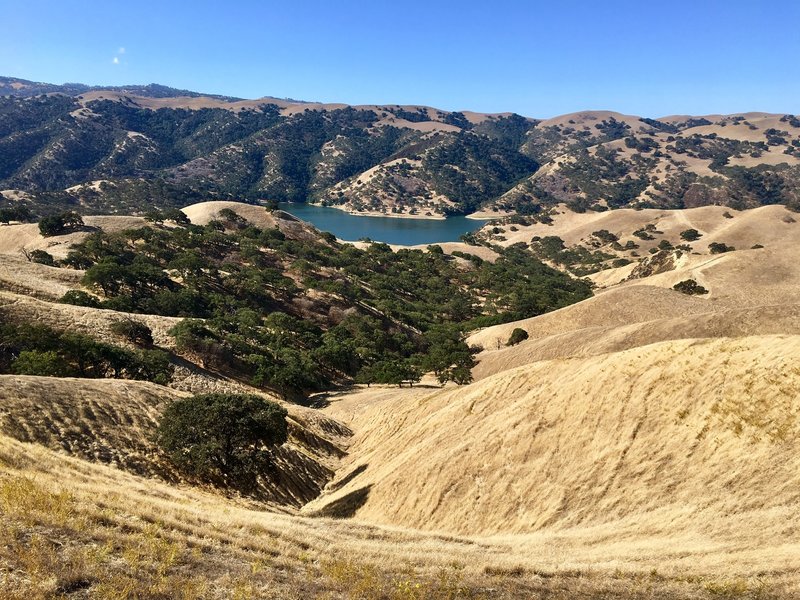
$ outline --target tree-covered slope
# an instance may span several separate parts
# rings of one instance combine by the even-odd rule
[[[720,204],[741,208],[780,203],[796,205],[800,180],[800,120],[796,116],[755,113],[728,116],[643,118],[605,111],[578,113],[541,121],[510,114],[489,115],[444,111],[425,107],[328,105],[267,98],[251,101],[209,96],[154,85],[119,88],[90,88],[78,85],[53,86],[0,78],[0,190],[4,206],[26,201],[36,214],[69,207],[84,213],[142,212],[151,206],[176,207],[204,199],[221,199],[320,202],[358,212],[422,216],[465,214],[484,209],[537,213],[563,201],[576,210],[640,207],[676,208]]]
[[[469,382],[474,352],[463,340],[466,332],[477,327],[521,319],[566,306],[592,295],[589,285],[544,265],[528,250],[517,247],[501,250],[494,263],[469,254],[447,255],[436,245],[426,250],[394,250],[377,242],[362,249],[341,243],[284,213],[228,202],[228,207],[213,211],[205,225],[192,224],[180,210],[164,214],[152,210],[147,217],[151,224],[127,229],[87,231],[64,258],[56,259],[40,249],[32,259],[63,269],[81,269],[81,288],[64,293],[61,302],[121,312],[184,318],[170,329],[176,352],[206,368],[293,399],[342,381],[393,383],[418,380],[422,372],[432,372],[442,381]],[[99,349],[97,366],[82,367],[83,354],[74,351],[72,338],[60,340],[39,332],[40,343],[15,329],[6,336],[12,354],[0,370],[38,374],[52,363],[69,364],[69,374],[105,375],[112,372],[127,378],[156,378],[160,372],[140,377],[141,362],[159,357],[131,355],[117,369],[113,360],[103,358],[115,349]],[[199,223],[198,210],[188,210]]]

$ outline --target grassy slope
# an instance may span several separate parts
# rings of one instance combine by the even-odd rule
[[[572,554],[564,537],[476,539],[375,526],[359,522],[295,517],[257,510],[196,489],[171,486],[0,436],[0,586],[5,598],[149,598],[354,598],[369,599],[476,598],[667,598],[780,597],[789,590],[789,582],[776,578],[706,575],[636,568],[618,562],[610,569],[599,569],[589,552]]]
[[[324,462],[338,473],[327,494],[307,507],[305,512],[356,516],[344,521],[282,514],[203,490],[139,477],[155,469],[147,440],[162,401],[176,392],[141,383],[3,377],[0,448],[0,585],[9,597],[241,597],[451,598],[456,597],[577,597],[648,598],[789,597],[799,592],[797,531],[798,411],[800,337],[790,333],[795,282],[792,253],[778,249],[727,254],[707,271],[713,299],[689,298],[664,289],[674,272],[618,287],[580,305],[539,318],[540,336],[508,351],[486,353],[484,379],[463,389],[372,389],[328,397],[328,418],[311,409],[294,409],[292,416],[321,439],[346,443],[344,423],[357,432],[342,462]],[[12,262],[43,299],[74,283],[47,277],[58,270]],[[110,461],[107,456],[131,459],[130,473],[84,460]],[[703,322],[713,340],[678,339]],[[739,307],[744,291],[778,306]],[[37,301],[6,293],[14,310],[29,310]],[[554,360],[530,349],[548,345],[560,353]],[[314,453],[306,437],[296,442],[299,451]],[[8,437],[8,433],[49,446],[23,444]],[[102,417],[88,425],[86,408]],[[591,332],[605,328],[592,348]]]

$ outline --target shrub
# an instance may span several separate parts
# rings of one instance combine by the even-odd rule
[[[22,375],[30,375],[54,377],[62,377],[67,375],[68,370],[64,360],[54,351],[48,351],[31,350],[27,351],[22,351],[12,364],[12,369],[14,373]]]
[[[698,230],[691,228],[693,229],[688,229],[681,232],[680,235],[681,239],[689,242],[698,240],[702,236]]]
[[[72,332],[61,333],[42,325],[0,323],[0,373],[11,372],[30,375],[91,378],[113,378],[145,380],[165,385],[171,380],[173,370],[169,354],[160,350],[143,350],[133,351],[107,343],[96,341],[88,336]]]
[[[81,216],[74,212],[66,212],[58,214],[44,217],[39,221],[39,229],[42,236],[46,237],[64,234],[82,227],[84,223]]]
[[[322,389],[324,381],[310,356],[304,353],[291,348],[281,348],[275,350],[271,356],[265,355],[250,356],[250,361],[255,369],[255,374],[252,381],[253,385],[269,388],[276,391],[284,400],[301,401],[312,391]]]
[[[191,223],[187,215],[180,210],[181,209],[174,208],[168,209],[163,212],[163,216],[164,220],[171,221],[179,225],[187,225]]]
[[[225,222],[232,223],[244,223],[246,220],[233,210],[230,208],[222,208],[218,213],[218,217]]]
[[[321,232],[320,234],[320,238],[329,244],[334,244],[338,241],[337,240],[336,236],[332,233],[328,232]]]
[[[443,384],[449,381],[454,381],[460,385],[471,382],[471,370],[475,363],[469,346],[465,343],[463,333],[452,327],[440,326],[430,329],[425,335],[428,351],[422,362],[421,367],[429,371],[433,371],[439,382]]]
[[[680,282],[674,285],[673,289],[679,292],[689,295],[700,295],[707,294],[709,290],[698,284],[695,280],[689,279]]]
[[[601,230],[595,231],[591,234],[600,240],[605,243],[619,242],[619,237],[607,230],[603,229]]]
[[[20,207],[0,208],[0,223],[9,223],[13,221],[26,222],[32,219],[33,215],[27,207],[19,206]]]
[[[419,382],[422,374],[419,368],[408,361],[398,361],[382,361],[370,366],[363,367],[359,372],[356,378],[357,383],[366,383],[369,387],[370,383],[389,384],[401,386],[407,382],[413,387],[413,383]]]
[[[719,242],[712,242],[708,247],[711,254],[716,254],[728,252],[735,250],[735,247],[731,246],[727,246],[726,244]]]
[[[127,369],[131,377],[135,379],[149,381],[161,385],[168,385],[172,378],[174,369],[171,363],[170,356],[167,352],[158,349],[148,350],[137,350],[128,361]]]
[[[520,328],[515,328],[512,332],[507,342],[506,346],[512,346],[520,343],[525,340],[529,338],[529,334],[524,329]]]
[[[99,308],[101,304],[98,298],[82,290],[69,290],[64,294],[60,300],[61,303],[69,304],[94,308]]]
[[[28,259],[32,262],[49,266],[55,266],[55,260],[53,256],[47,252],[40,249],[31,251],[28,255]]]
[[[228,359],[224,348],[218,341],[214,335],[206,326],[203,321],[194,319],[184,319],[174,326],[169,332],[175,339],[177,352],[194,354],[200,358],[201,364],[204,368],[214,367]]]
[[[130,318],[126,318],[112,323],[110,328],[113,333],[122,337],[130,342],[138,345],[149,346],[153,344],[152,330],[145,323]]]
[[[271,466],[271,448],[284,443],[288,438],[287,411],[279,405],[251,394],[203,394],[176,401],[167,407],[159,424],[156,440],[169,459],[181,473],[215,484],[233,487],[244,492],[254,492],[259,476]]]

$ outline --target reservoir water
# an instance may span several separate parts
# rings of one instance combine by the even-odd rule
[[[303,203],[280,203],[279,208],[305,221],[312,223],[317,229],[332,233],[341,240],[354,241],[365,238],[390,244],[407,245],[431,244],[441,242],[458,241],[461,235],[479,228],[488,221],[467,218],[462,216],[452,217],[445,219],[415,219],[372,216],[357,216],[338,209]]]

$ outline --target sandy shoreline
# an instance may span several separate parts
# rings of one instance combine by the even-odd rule
[[[443,220],[447,218],[443,215],[428,215],[401,213],[385,213],[377,211],[358,211],[348,208],[343,205],[330,205],[324,206],[320,204],[312,204],[310,205],[328,208],[333,208],[354,216],[396,218],[407,219],[430,220]]]
[[[465,218],[477,220],[488,220],[499,219],[507,217],[513,214],[513,212],[501,212],[487,211],[477,211],[468,215],[465,215]]]
[[[312,206],[317,206],[325,208],[333,208],[354,216],[371,217],[380,217],[425,220],[446,220],[447,217],[439,214],[431,215],[400,213],[385,213],[377,211],[358,211],[348,208],[343,205],[329,205],[325,206],[321,204],[311,203],[306,203]],[[488,220],[502,218],[514,213],[503,213],[491,211],[478,211],[465,216],[465,218],[477,220]],[[295,203],[286,203],[290,205]]]

